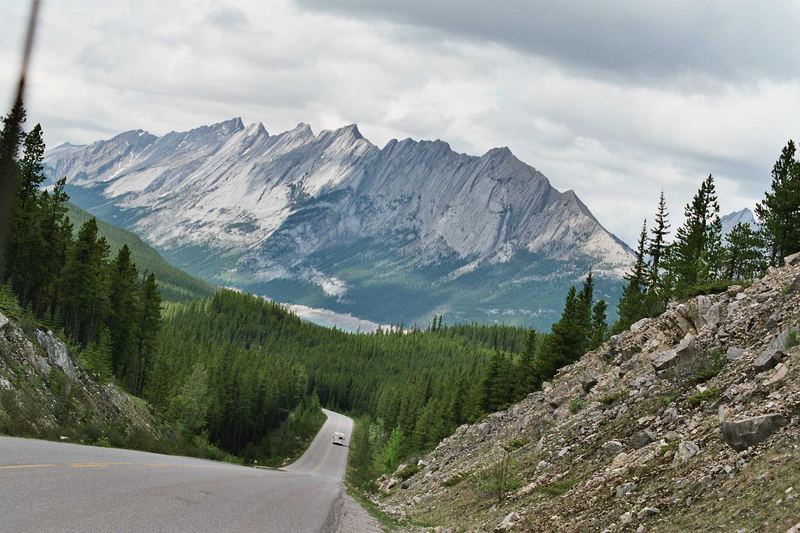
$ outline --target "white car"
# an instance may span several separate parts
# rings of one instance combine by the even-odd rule
[[[333,440],[332,444],[335,445],[345,446],[345,436],[343,433],[339,432],[334,432],[333,436]]]

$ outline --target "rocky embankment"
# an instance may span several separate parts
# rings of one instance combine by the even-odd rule
[[[726,292],[672,304],[662,316],[644,320],[560,372],[542,391],[473,425],[462,426],[413,468],[400,468],[394,477],[380,480],[380,505],[391,514],[440,531],[786,531],[800,521],[800,349],[797,345],[800,320],[800,257],[799,253],[748,287],[730,286]]]
[[[103,444],[113,444],[115,440],[144,444],[156,437],[153,420],[144,402],[128,395],[111,383],[103,384],[75,365],[66,345],[50,331],[33,327],[27,332],[14,320],[0,312],[0,434],[31,436]]]

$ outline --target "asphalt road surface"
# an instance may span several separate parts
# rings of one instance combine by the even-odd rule
[[[293,464],[280,470],[258,469],[190,458],[18,438],[0,437],[0,531],[62,532],[137,531],[198,532],[204,531],[327,532],[336,530],[344,496],[342,482],[347,460],[347,447],[331,445],[334,431],[343,432],[349,445],[353,420],[326,410],[327,420],[304,455]]]

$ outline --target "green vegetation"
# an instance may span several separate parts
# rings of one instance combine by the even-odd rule
[[[693,408],[710,401],[714,401],[720,397],[722,391],[717,387],[711,387],[699,392],[698,392],[688,397],[685,401],[686,405]]]
[[[798,340],[798,335],[797,331],[790,331],[788,334],[784,343],[784,349],[788,350],[800,344],[800,340]]]
[[[628,397],[629,393],[629,389],[623,389],[618,391],[612,392],[601,397],[599,400],[602,404],[607,405],[611,405]]]
[[[565,478],[543,486],[537,489],[539,491],[552,496],[560,496],[568,491],[576,484],[578,480],[570,478]]]
[[[580,397],[576,397],[570,401],[569,405],[569,409],[570,413],[575,414],[582,410],[586,403],[585,399]]]
[[[165,301],[185,302],[198,298],[210,297],[213,293],[215,288],[205,282],[193,277],[168,263],[152,248],[143,242],[139,237],[128,231],[97,220],[98,234],[105,238],[112,254],[117,253],[123,246],[127,246],[130,251],[131,257],[142,272],[153,273],[158,281],[161,294]],[[93,217],[88,213],[71,203],[67,203],[67,216],[76,229]]]
[[[499,460],[475,474],[474,479],[475,483],[475,487],[478,493],[494,499],[497,503],[501,503],[505,498],[508,493],[518,489],[522,486],[518,473],[518,464],[512,455],[512,450],[510,446],[505,445],[501,447]]]
[[[733,283],[744,284],[761,275],[769,265],[780,266],[786,256],[800,251],[800,163],[796,158],[796,146],[790,139],[773,168],[771,190],[766,192],[763,201],[756,206],[756,212],[762,227],[757,231],[742,223],[735,225],[723,241],[715,183],[711,175],[704,179],[692,200],[684,209],[685,222],[678,229],[672,243],[667,244],[666,238],[669,233],[668,213],[663,191],[660,197],[654,224],[648,235],[646,220],[642,229],[636,251],[636,261],[627,277],[627,283],[618,306],[618,319],[612,329],[614,333],[619,333],[641,318],[656,316],[664,311],[667,301],[722,292]]]

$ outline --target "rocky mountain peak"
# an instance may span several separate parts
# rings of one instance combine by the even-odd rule
[[[286,132],[270,135],[260,122],[245,127],[239,118],[160,137],[135,130],[86,147],[49,152],[46,162],[53,175],[67,175],[69,187],[78,188],[81,207],[116,211],[116,216],[168,255],[191,257],[186,249],[202,249],[205,256],[228,257],[226,271],[208,270],[211,281],[222,275],[246,288],[253,284],[277,286],[279,279],[293,278],[313,292],[320,289],[333,299],[330,306],[379,321],[398,320],[398,316],[377,317],[345,296],[359,281],[348,277],[374,262],[370,257],[381,254],[386,272],[373,272],[380,280],[394,279],[405,292],[402,279],[412,270],[443,291],[440,297],[450,299],[464,291],[445,289],[439,278],[458,286],[478,274],[488,278],[500,270],[493,265],[508,264],[509,276],[523,284],[556,283],[560,289],[546,291],[552,299],[544,308],[561,307],[560,293],[592,268],[607,282],[612,293],[620,289],[621,275],[632,259],[630,250],[600,225],[574,193],[560,194],[542,173],[516,158],[507,147],[496,148],[479,157],[455,152],[445,141],[391,140],[380,150],[363,136],[355,123],[316,134],[304,122]],[[503,303],[519,301],[520,308],[504,308],[505,316],[530,317],[528,306],[538,304],[526,300],[517,289]],[[458,304],[470,308],[464,317],[494,316],[494,307],[477,310],[475,302]],[[427,320],[424,312],[403,320]],[[280,294],[286,302],[299,294]],[[352,267],[339,272],[348,261]],[[340,309],[347,302],[356,307]],[[346,260],[332,259],[345,253]],[[370,290],[386,290],[372,284]]]

